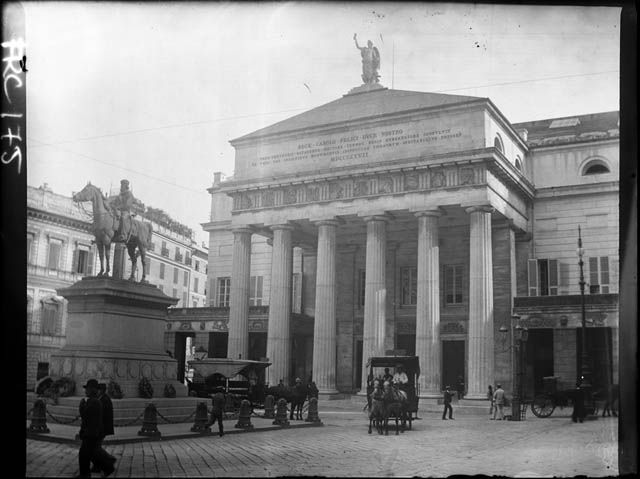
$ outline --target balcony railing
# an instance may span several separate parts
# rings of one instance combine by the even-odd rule
[[[165,257],[169,258],[169,252],[168,248],[162,248],[161,250],[161,254],[164,258]]]
[[[64,281],[74,282],[78,281],[82,278],[82,274],[69,271],[58,270],[31,264],[27,264],[27,273],[30,275],[45,277],[49,278],[53,278]]]
[[[180,253],[176,251],[175,257],[175,261],[180,262],[184,261],[183,260],[183,255]]]

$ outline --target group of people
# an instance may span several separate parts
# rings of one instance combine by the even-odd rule
[[[374,384],[378,381],[379,386],[384,387],[387,383],[391,384],[396,385],[402,390],[409,382],[408,377],[402,366],[398,365],[393,375],[390,372],[390,368],[384,368],[384,374],[377,375],[379,376],[373,380]]]
[[[101,445],[106,436],[114,434],[113,408],[112,401],[106,393],[106,384],[100,384],[94,379],[89,379],[84,386],[86,398],[82,399],[79,406],[79,411],[81,419],[81,424],[79,436],[81,440],[81,444],[79,452],[79,478],[91,478],[91,472],[102,472],[104,477],[108,477],[115,469],[116,458],[106,452]]]
[[[502,388],[502,386],[499,382],[496,386],[495,391],[491,385],[488,386],[487,398],[490,400],[490,409],[489,414],[491,420],[504,420],[505,392]]]

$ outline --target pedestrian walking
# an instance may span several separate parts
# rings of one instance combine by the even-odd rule
[[[108,435],[114,435],[113,408],[112,402],[106,391],[107,387],[105,383],[100,383],[98,386],[98,398],[102,406],[102,420],[103,428],[102,435],[98,442],[99,454],[114,466],[116,458],[107,452],[102,445],[104,438]],[[90,472],[101,472],[102,470],[99,465],[94,462]]]
[[[210,423],[208,425],[209,427],[214,425],[217,420],[218,424],[219,435],[221,438],[224,434],[223,422],[224,412],[225,398],[224,394],[220,390],[213,395],[212,400],[212,410]]]
[[[580,384],[577,383],[573,395],[574,407],[572,415],[572,421],[582,423],[584,419],[585,415],[584,404],[584,391],[580,388]]]
[[[490,418],[493,418],[494,404],[494,400],[493,395],[494,393],[492,385],[488,386],[487,398],[490,402],[490,413],[489,411]]]
[[[449,419],[453,420],[452,413],[452,407],[451,405],[453,393],[450,390],[450,386],[447,385],[444,392],[444,408],[442,418],[442,420],[446,420],[447,411],[448,411]]]
[[[100,441],[103,436],[103,416],[102,405],[98,397],[98,381],[90,378],[84,386],[85,390],[86,398],[81,401],[80,406],[81,426],[79,435],[82,442],[79,451],[79,477],[84,478],[91,478],[90,464],[92,462],[99,467],[105,478],[113,473],[115,469],[112,462],[108,460],[106,455],[101,453]]]
[[[494,402],[494,408],[492,420],[496,420],[496,415],[500,415],[499,416],[498,420],[504,420],[504,411],[505,393],[500,384],[496,384],[496,389],[493,396]]]

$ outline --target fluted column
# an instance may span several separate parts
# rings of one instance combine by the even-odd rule
[[[290,326],[292,283],[292,227],[288,225],[277,225],[272,227],[273,233],[270,298],[268,324],[267,349],[267,355],[272,365],[266,369],[268,383],[273,386],[278,384],[280,378],[287,384],[289,380],[289,375],[291,355],[291,339]]]
[[[313,378],[320,393],[331,394],[337,393],[336,384],[336,229],[338,222],[334,220],[324,220],[316,223],[319,229],[318,237],[316,285],[313,354]]]
[[[491,213],[493,209],[488,206],[475,206],[465,209],[470,215],[470,262],[468,360],[467,394],[464,398],[473,399],[486,399],[486,390],[489,384],[494,384],[493,318],[493,277],[491,223]]]
[[[440,317],[439,302],[440,291],[439,284],[439,246],[438,217],[442,215],[437,209],[416,213],[418,220],[418,249],[417,282],[416,331],[416,354],[419,358],[421,373],[419,380],[421,396],[430,397],[441,397],[441,350],[439,332]]]
[[[379,215],[364,218],[367,225],[366,264],[365,275],[365,298],[363,340],[363,360],[362,391],[366,391],[367,372],[366,363],[371,356],[384,356],[384,346],[386,322],[385,318],[386,302],[386,245],[387,241],[386,229],[387,217]]]
[[[228,357],[234,359],[249,359],[248,341],[249,307],[250,277],[251,243],[252,230],[248,228],[237,228],[232,230],[234,237],[232,259],[232,268],[230,289],[230,302],[228,346]]]

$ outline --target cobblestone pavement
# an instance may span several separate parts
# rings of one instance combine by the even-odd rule
[[[388,436],[367,433],[368,421],[360,406],[340,406],[320,408],[320,415],[325,427],[269,431],[190,438],[109,445],[105,448],[117,458],[115,477],[211,477],[338,476],[367,477],[399,476],[440,477],[456,474],[471,475],[482,474],[514,477],[567,476],[609,476],[618,474],[617,441],[617,418],[600,418],[579,424],[572,423],[568,411],[555,412],[552,417],[544,419],[529,417],[523,422],[491,421],[484,415],[462,415],[453,420],[441,421],[439,412],[421,412],[422,419],[413,422],[413,429],[397,436],[391,430]],[[46,442],[27,438],[26,477],[72,477],[78,474],[77,461],[78,444]]]

